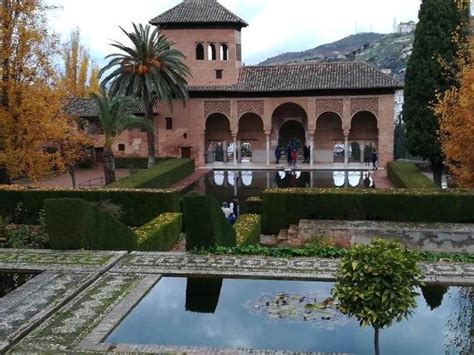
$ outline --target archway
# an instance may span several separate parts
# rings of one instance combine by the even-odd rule
[[[304,108],[295,103],[290,102],[281,105],[276,108],[273,113],[272,118],[273,131],[272,134],[272,141],[277,143],[285,154],[286,156],[288,147],[290,144],[299,149],[298,156],[303,157],[303,147],[306,143],[306,133],[308,125],[308,117]],[[274,146],[270,148],[273,150],[277,147]]]
[[[341,162],[340,155],[340,148],[339,144],[344,141],[344,135],[342,125],[342,120],[338,114],[331,112],[326,112],[317,117],[315,136],[315,160],[319,163],[326,163]],[[344,162],[344,155],[342,155],[342,162]],[[343,142],[342,146],[344,146]]]
[[[351,162],[356,162],[361,163],[371,159],[372,149],[378,149],[378,134],[379,134],[377,118],[373,113],[366,111],[361,111],[354,115],[351,122],[351,127],[349,137],[350,154],[349,157]]]
[[[225,162],[229,161],[229,156],[228,152],[233,143],[233,141],[229,121],[225,115],[218,113],[214,113],[209,116],[206,121],[205,141],[206,155],[206,163],[221,162]]]
[[[242,116],[239,121],[239,129],[237,138],[239,150],[240,160],[243,162],[253,162],[264,163],[266,160],[266,137],[265,137],[263,120],[257,114],[251,113],[247,113]]]

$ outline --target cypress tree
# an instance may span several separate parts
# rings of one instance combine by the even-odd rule
[[[467,45],[469,36],[470,0],[423,0],[419,14],[419,21],[415,34],[413,53],[407,64],[405,91],[405,103],[403,109],[403,115],[406,126],[406,143],[411,154],[430,161],[435,182],[440,186],[443,167],[443,158],[439,140],[439,121],[432,109],[437,100],[437,94],[441,94],[453,86],[458,86],[456,75],[460,69],[457,58],[461,55],[468,57]]]

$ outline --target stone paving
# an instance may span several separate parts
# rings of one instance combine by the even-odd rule
[[[103,341],[114,328],[163,276],[185,276],[190,275],[251,278],[307,280],[333,280],[337,265],[337,260],[311,258],[295,258],[289,259],[264,257],[203,255],[178,253],[110,252],[72,252],[25,250],[0,250],[0,270],[35,270],[43,272],[0,300],[0,354],[7,350],[11,353],[66,352],[146,352],[157,353],[170,352],[175,353],[276,354],[272,351],[241,349],[227,349],[169,346],[148,346],[109,344]],[[426,273],[426,281],[469,286],[474,286],[474,265],[457,263],[424,263],[420,265]],[[276,352],[280,354],[291,354],[284,352]]]

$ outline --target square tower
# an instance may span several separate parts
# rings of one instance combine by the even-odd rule
[[[163,34],[174,44],[174,48],[180,50],[186,57],[185,63],[190,69],[193,76],[187,79],[190,86],[226,85],[232,85],[237,83],[240,69],[242,65],[241,29],[248,26],[246,22],[221,5],[217,0],[183,0],[183,2],[151,20],[150,24],[158,26]]]

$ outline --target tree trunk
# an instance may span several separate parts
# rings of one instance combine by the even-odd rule
[[[106,185],[108,185],[116,181],[115,168],[115,163],[113,153],[110,148],[104,148],[104,169],[105,181]]]
[[[145,118],[151,122],[153,128],[151,132],[147,132],[148,152],[148,168],[151,168],[155,163],[155,142],[154,125],[153,104],[151,99],[150,99],[148,90],[145,86],[144,94]]]
[[[10,185],[11,183],[10,177],[8,173],[8,172],[5,167],[0,167],[0,184],[5,184]]]
[[[73,166],[69,166],[71,167],[68,167],[68,172],[71,177],[72,182],[72,186],[75,190],[76,186],[76,182],[75,171]]]
[[[379,329],[378,327],[374,327],[374,349],[375,355],[380,355],[379,340]]]
[[[431,166],[433,173],[433,177],[435,185],[439,186],[441,189],[442,185],[442,176],[444,168],[443,164],[441,163],[437,163],[439,164],[432,164]]]

